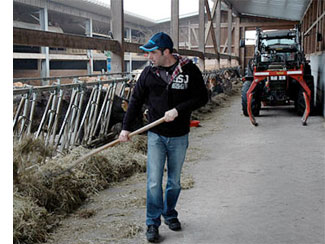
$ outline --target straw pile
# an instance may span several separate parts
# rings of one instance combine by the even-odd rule
[[[60,216],[70,213],[79,207],[89,195],[108,187],[110,183],[119,181],[124,178],[130,176],[136,172],[144,172],[146,167],[146,156],[143,154],[146,150],[146,136],[138,136],[133,138],[131,143],[125,143],[109,149],[91,157],[70,171],[63,174],[54,175],[73,165],[75,160],[90,150],[81,147],[75,148],[68,155],[52,157],[55,153],[53,149],[43,146],[46,144],[41,140],[35,140],[27,138],[19,143],[14,143],[14,185],[15,189],[14,198],[14,243],[33,243],[42,242],[46,239],[48,231],[57,223]]]
[[[204,106],[192,112],[192,116],[191,119],[194,120],[202,120],[206,118],[206,115],[214,111],[215,108],[221,105],[226,101],[228,100],[228,98],[240,92],[242,85],[240,78],[236,77],[238,78],[232,78],[230,81],[232,85],[230,90],[226,92],[228,93],[219,93],[215,95],[212,96],[210,101]]]
[[[55,152],[53,147],[45,147],[44,141],[40,139],[35,139],[35,141],[32,137],[28,137],[19,142],[14,142],[13,155],[14,182],[17,183],[19,182],[18,177],[18,170],[22,171],[30,169],[30,168],[37,167],[45,163],[46,158],[53,156]]]
[[[31,198],[21,196],[15,189],[13,199],[13,206],[14,210],[13,217],[13,233],[14,231],[13,242],[16,243],[27,243],[25,244],[43,242],[46,240],[48,231],[50,231],[55,224],[55,219],[54,221],[53,216],[48,213],[44,207],[40,207],[36,204],[35,204]]]

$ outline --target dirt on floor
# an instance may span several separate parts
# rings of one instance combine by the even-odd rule
[[[76,211],[61,221],[60,226],[51,234],[46,244],[58,244],[67,243],[82,244],[127,243],[146,243],[145,234],[146,229],[145,220],[146,184],[146,173],[137,173],[124,181],[110,184],[109,188],[98,193],[87,199],[85,203]],[[208,105],[193,113],[193,119],[210,122],[201,127],[191,127],[190,139],[190,143],[183,169],[181,182],[183,190],[189,189],[196,186],[193,177],[189,172],[190,167],[194,165],[199,160],[204,158],[206,153],[204,145],[200,143],[202,139],[213,131],[217,131],[222,129],[224,125],[222,117],[223,110],[227,109],[228,105],[233,98],[240,95],[240,84],[235,84],[232,91],[227,95],[222,93],[212,98]],[[165,176],[164,182],[167,180]]]

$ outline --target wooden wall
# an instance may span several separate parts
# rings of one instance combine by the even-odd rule
[[[302,20],[302,31],[304,36],[303,43],[305,54],[309,54],[314,53],[325,50],[325,0],[312,0]],[[322,40],[318,40],[317,36],[319,37],[322,36]]]

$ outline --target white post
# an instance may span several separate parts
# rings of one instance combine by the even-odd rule
[[[93,73],[93,50],[87,50],[87,56],[88,60],[87,65],[87,69],[88,75],[94,74]],[[91,37],[93,36],[92,25],[92,19],[87,19],[85,22],[85,32],[86,36]]]
[[[45,60],[41,60],[41,77],[45,78],[50,76],[49,57],[49,47],[41,47],[41,53],[44,54],[45,54]],[[39,11],[39,21],[41,29],[41,30],[46,31],[48,31],[48,10],[46,5],[44,8]],[[49,83],[49,81],[42,81],[42,85],[48,85]]]

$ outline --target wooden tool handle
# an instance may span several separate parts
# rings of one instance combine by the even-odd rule
[[[112,147],[119,143],[120,141],[121,140],[117,139],[113,141],[98,148],[91,151],[76,161],[76,163],[80,161],[82,161],[93,155],[98,153],[103,150],[109,147]],[[140,134],[162,123],[165,121],[163,116],[163,118],[162,118],[151,123],[143,127],[142,127],[135,131],[130,133],[129,136],[130,139],[132,136]]]
[[[74,164],[68,168],[57,174],[52,174],[55,176],[60,175],[70,170],[75,167],[82,162],[91,156],[100,152],[109,147],[112,147],[119,143],[120,141],[121,140],[117,139],[113,141],[100,147],[89,152],[80,158],[76,160]],[[135,131],[130,133],[129,135],[129,139],[130,138],[135,135],[137,135],[150,129],[164,122],[164,117],[163,117],[159,119],[143,127],[142,127]]]

